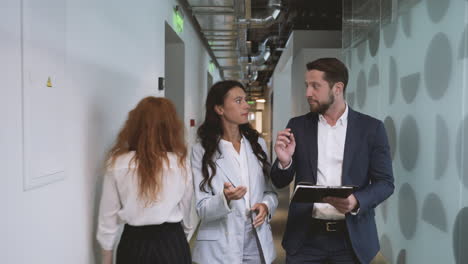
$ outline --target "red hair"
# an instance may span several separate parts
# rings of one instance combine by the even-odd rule
[[[177,115],[174,104],[169,100],[165,98],[158,98],[150,96],[141,100],[135,108],[129,112],[128,117],[123,127],[119,133],[116,142],[109,152],[109,165],[112,166],[118,157],[131,151],[136,153],[130,162],[135,162],[137,165],[137,172],[139,191],[139,198],[144,201],[147,205],[156,201],[159,193],[162,188],[162,177],[163,161],[169,166],[168,153],[170,152],[175,154],[178,158],[178,163],[180,167],[185,167],[187,153],[187,149],[184,140],[184,130],[183,125]]]

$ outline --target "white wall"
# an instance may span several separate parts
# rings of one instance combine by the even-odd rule
[[[337,48],[333,49],[313,48],[304,48],[298,50],[293,62],[292,69],[292,102],[294,102],[292,112],[292,116],[299,116],[307,113],[310,111],[310,107],[305,96],[305,80],[306,64],[320,58],[327,57],[333,57],[341,59],[342,55],[342,50]]]
[[[275,71],[272,77],[273,80],[272,85],[273,89],[272,116],[272,131],[271,138],[273,148],[276,141],[276,136],[279,130],[283,130],[286,126],[288,121],[291,117],[293,102],[291,96],[292,83],[291,78],[291,71],[292,57],[284,65],[284,67],[280,68],[276,67]],[[276,159],[275,151],[272,151],[272,160]]]
[[[0,237],[0,263],[35,263],[39,264],[68,263],[95,263],[96,244],[95,237],[97,205],[100,195],[100,185],[105,154],[126,117],[128,111],[143,97],[149,95],[163,96],[163,92],[157,92],[157,78],[164,75],[164,22],[172,23],[172,11],[175,1],[141,0],[137,5],[123,0],[68,0],[66,7],[66,29],[65,34],[66,52],[65,82],[63,88],[70,94],[62,103],[68,117],[62,122],[68,131],[65,160],[65,179],[39,188],[23,191],[22,95],[21,40],[21,5],[34,0],[0,0],[0,56],[2,60],[0,67],[0,75],[2,94],[0,101],[2,164],[4,170],[0,192],[2,201],[6,201],[0,224],[3,228]],[[187,20],[181,38],[185,41],[186,67],[185,81],[186,85],[185,122],[187,127],[189,118],[201,119],[201,111],[206,90],[206,73],[209,58]],[[49,0],[35,1],[35,5],[50,9]],[[45,25],[49,22],[47,16],[36,22]],[[194,140],[193,129],[189,129],[188,141]],[[215,80],[220,78],[215,72]]]
[[[15,183],[21,178],[21,166],[14,166],[21,157],[21,148],[4,148],[12,144],[20,145],[22,138],[21,133],[18,133],[21,126],[21,113],[17,109],[21,102],[20,98],[21,94],[21,89],[14,89],[21,86],[20,62],[21,50],[18,44],[20,40],[19,3],[15,0],[3,1],[0,7],[0,32],[1,36],[0,47],[0,56],[2,60],[0,63],[0,77],[2,80],[0,102],[0,120],[1,124],[0,135],[0,145],[3,150],[0,155],[1,166],[5,169],[1,174],[0,179],[2,182],[0,185],[0,198],[3,202],[3,210],[0,220],[0,226],[2,226],[0,233],[0,261],[8,263],[9,244],[13,243],[12,238],[13,231],[8,225],[12,222],[12,218],[9,213],[15,209],[21,210],[22,203],[13,204],[14,199],[11,199]],[[22,188],[22,184],[17,187]]]
[[[309,108],[305,98],[304,75],[306,68],[306,63],[321,57],[340,57],[341,51],[341,31],[307,31],[299,30],[292,33],[289,39],[272,76],[273,107],[272,106],[273,115],[272,140],[274,145],[277,132],[284,129],[291,118],[297,116],[307,113]]]

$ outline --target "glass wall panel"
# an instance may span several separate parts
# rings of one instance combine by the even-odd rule
[[[343,0],[343,45],[347,64],[350,70],[350,80],[347,90],[347,101],[352,108],[381,119],[385,124],[391,148],[395,179],[395,193],[377,209],[377,219],[382,253],[390,263],[468,263],[468,137],[468,110],[466,106],[468,101],[467,84],[468,32],[467,1],[458,0]]]

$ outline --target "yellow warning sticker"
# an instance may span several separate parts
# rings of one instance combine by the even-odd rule
[[[49,76],[47,82],[47,87],[52,87],[52,84],[51,79]]]

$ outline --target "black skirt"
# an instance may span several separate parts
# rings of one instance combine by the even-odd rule
[[[136,226],[125,225],[121,239],[117,249],[116,264],[163,264],[167,263],[182,264],[192,264],[191,258],[190,249],[182,227],[180,223],[164,223],[160,225]]]

